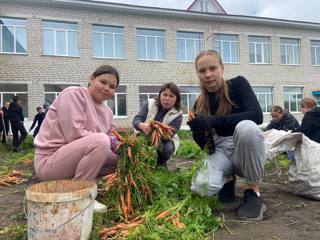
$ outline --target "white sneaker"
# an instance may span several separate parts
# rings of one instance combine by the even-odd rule
[[[105,205],[101,203],[96,200],[94,200],[94,212],[97,213],[102,213],[106,211],[107,209],[106,205]]]

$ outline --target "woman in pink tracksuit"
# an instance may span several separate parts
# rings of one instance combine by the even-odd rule
[[[117,160],[117,156],[113,151],[111,132],[114,128],[112,110],[104,104],[104,101],[112,97],[119,83],[119,75],[116,69],[107,65],[102,65],[92,75],[88,87],[69,87],[60,93],[51,106],[47,113],[39,133],[36,137],[34,142],[36,147],[35,156],[35,170],[38,176],[42,180],[72,179],[93,180],[99,175],[107,174],[115,170]]]

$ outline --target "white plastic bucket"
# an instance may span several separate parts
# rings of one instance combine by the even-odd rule
[[[28,187],[26,191],[26,199],[28,202],[28,239],[31,240],[86,240],[89,238],[92,227],[94,200],[97,194],[97,187],[95,182],[75,180],[60,180],[56,181],[42,182]]]

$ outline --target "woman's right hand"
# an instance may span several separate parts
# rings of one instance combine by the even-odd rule
[[[140,122],[139,127],[141,130],[142,131],[147,135],[150,135],[152,131],[152,128],[149,123],[141,123]]]

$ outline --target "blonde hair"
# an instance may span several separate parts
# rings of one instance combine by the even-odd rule
[[[303,99],[300,104],[301,107],[305,107],[309,109],[315,108],[317,105],[317,103],[315,99],[308,97],[307,97]]]
[[[217,110],[215,114],[216,116],[220,116],[225,115],[231,113],[232,109],[235,105],[230,98],[229,93],[229,84],[222,78],[222,82],[220,90],[217,93],[218,101],[218,106]],[[201,93],[197,100],[193,109],[194,110],[196,114],[210,115],[209,96],[208,92],[203,84],[200,82]],[[210,55],[218,58],[219,63],[222,67],[223,64],[222,59],[218,52],[210,49],[211,50],[205,50],[198,54],[195,60],[195,66],[197,71],[197,63],[200,58],[207,55]]]

